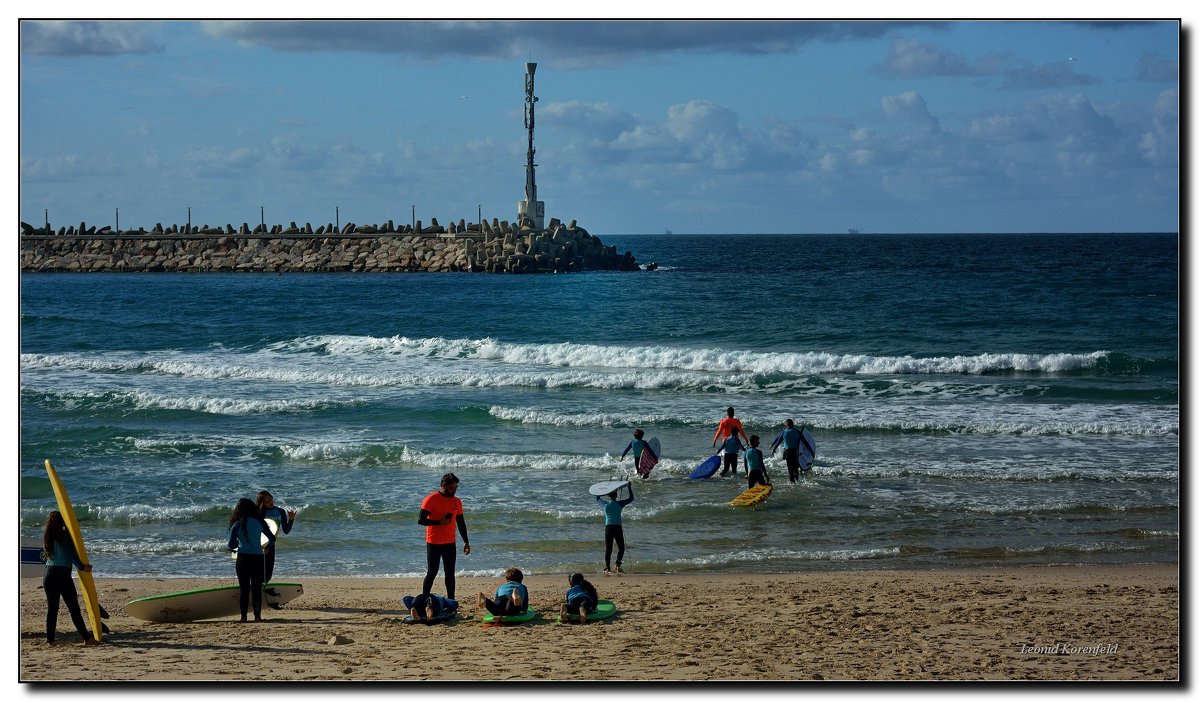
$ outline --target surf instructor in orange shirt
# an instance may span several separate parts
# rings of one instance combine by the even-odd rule
[[[744,431],[741,421],[734,417],[734,408],[731,406],[727,408],[727,417],[720,421],[712,445],[715,447],[717,443],[734,434],[740,434],[743,439],[748,443],[749,439]]]
[[[418,517],[418,523],[426,527],[427,569],[423,582],[422,594],[429,595],[440,565],[444,566],[447,598],[455,600],[455,586],[456,538],[455,525],[464,538],[463,555],[469,555],[471,551],[461,500],[455,496],[460,481],[452,472],[442,475],[440,489],[428,495],[422,502]]]

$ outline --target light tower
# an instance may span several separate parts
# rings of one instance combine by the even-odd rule
[[[528,134],[528,142],[526,172],[525,199],[518,202],[518,223],[527,223],[536,231],[544,230],[545,204],[538,199],[535,177],[534,148],[535,103],[539,100],[534,94],[534,76],[537,63],[526,63],[525,88],[525,124]]]

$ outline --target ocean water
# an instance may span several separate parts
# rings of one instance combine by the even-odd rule
[[[55,502],[41,462],[52,459],[76,504],[97,576],[234,576],[224,544],[232,504],[265,488],[299,514],[294,531],[281,539],[276,577],[418,575],[424,571],[424,528],[415,523],[420,501],[448,470],[458,474],[474,553],[457,561],[462,574],[493,574],[512,564],[535,574],[599,571],[603,564],[603,518],[586,488],[593,482],[632,475],[630,461],[617,461],[636,427],[661,440],[663,458],[624,512],[630,572],[789,572],[861,568],[940,568],[1024,564],[1177,562],[1179,545],[1179,261],[1176,235],[842,235],[610,236],[604,240],[660,267],[647,272],[525,276],[466,274],[23,274],[20,278],[20,531],[35,538]],[[713,431],[728,405],[768,447],[787,417],[810,427],[819,449],[812,476],[791,486],[780,458],[767,461],[777,491],[757,510],[730,507],[745,478],[688,481],[689,471],[710,454]]]

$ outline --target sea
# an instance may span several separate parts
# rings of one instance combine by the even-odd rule
[[[425,572],[424,528],[416,523],[419,505],[447,472],[457,474],[473,552],[457,559],[460,575],[493,575],[512,565],[536,576],[603,569],[603,516],[588,486],[612,478],[631,478],[636,499],[624,511],[629,573],[765,573],[1085,564],[1178,563],[1180,542],[1180,254],[1177,234],[601,235],[652,271],[533,275],[332,273],[20,274],[20,534],[35,539],[56,502],[43,466],[51,459],[73,500],[97,577],[235,577],[225,544],[232,505],[264,488],[298,514],[293,531],[280,539],[275,578],[417,576]],[[757,508],[732,507],[745,477],[689,480],[691,470],[713,453],[713,433],[730,406],[767,451],[787,418],[809,428],[817,448],[812,474],[791,485],[780,452],[766,461],[775,493]],[[620,456],[637,428],[660,440],[662,460],[644,480]]]

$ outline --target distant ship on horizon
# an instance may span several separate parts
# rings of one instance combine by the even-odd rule
[[[858,234],[860,233],[860,229],[856,228],[850,228],[847,230],[849,234]]]

